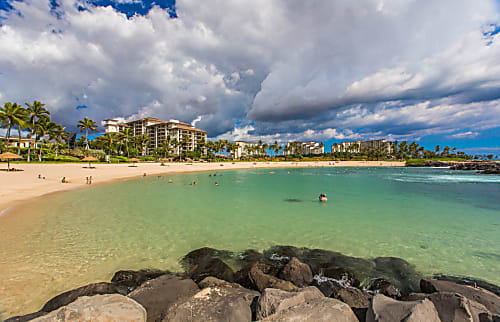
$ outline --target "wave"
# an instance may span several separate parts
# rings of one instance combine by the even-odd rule
[[[389,178],[392,180],[401,182],[418,183],[500,183],[500,176],[480,175],[465,175],[443,174],[438,175],[405,175],[393,177]]]

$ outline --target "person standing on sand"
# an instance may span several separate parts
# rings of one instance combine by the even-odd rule
[[[89,179],[89,184],[92,184],[92,176],[90,176]]]
[[[89,184],[89,177],[86,177],[86,184]]]

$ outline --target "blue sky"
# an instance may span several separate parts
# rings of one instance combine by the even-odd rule
[[[254,141],[321,140],[328,146],[335,142],[358,139],[414,140],[431,150],[436,144],[454,146],[469,153],[500,153],[500,30],[499,1],[444,0],[426,3],[408,0],[376,0],[320,2],[254,0],[251,5],[234,1],[110,0],[0,0],[0,103],[11,101],[22,103],[37,99],[46,103],[54,118],[73,130],[79,118],[87,116],[99,122],[107,118],[130,119],[147,116],[191,122],[198,119],[197,126],[207,130],[212,138]]]

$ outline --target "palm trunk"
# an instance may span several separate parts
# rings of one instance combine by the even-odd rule
[[[21,145],[20,147],[21,143],[21,125],[18,125],[18,135],[19,133],[18,142],[18,155],[21,155]]]
[[[39,162],[42,162],[42,152],[43,144],[43,140],[42,138],[40,147],[39,152]]]
[[[86,128],[86,132],[85,136],[86,138],[85,140],[86,144],[87,156],[89,155],[88,153],[89,149],[88,142],[88,128]]]
[[[10,134],[11,126],[10,119],[9,121],[8,130],[6,134],[5,142],[6,152],[8,152],[8,146]]]
[[[126,142],[127,157],[128,158],[130,158],[129,151],[129,145],[128,138]]]

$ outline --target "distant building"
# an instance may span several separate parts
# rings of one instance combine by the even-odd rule
[[[322,143],[311,141],[302,142],[300,141],[293,142],[288,142],[283,152],[284,155],[292,155],[296,154],[305,155],[318,155],[324,153],[324,147]]]
[[[32,149],[34,147],[38,147],[38,144],[35,146],[35,140],[32,138],[25,138],[21,137],[20,148],[28,148],[31,141],[31,145]],[[6,145],[10,148],[17,148],[19,145],[19,136],[10,136]],[[0,137],[0,140],[5,143],[6,139],[5,135],[4,137]]]
[[[355,141],[349,141],[338,143],[334,143],[331,148],[331,153],[340,152],[363,153],[367,153],[371,151],[375,151],[378,150],[388,155],[393,153],[393,143],[384,139],[380,139],[376,140],[363,141],[359,140]]]
[[[258,143],[252,142],[240,141],[236,141],[235,143],[239,146],[232,153],[234,158],[237,159],[258,155],[262,154],[256,149],[260,147]]]
[[[183,145],[179,144],[173,151],[174,154],[179,155],[183,152],[194,151],[202,142],[205,143],[207,138],[207,132],[196,128],[189,124],[174,120],[164,121],[151,117],[141,119],[124,123],[119,123],[119,121],[114,119],[104,120],[105,133],[114,133],[123,132],[127,128],[131,129],[131,136],[139,136],[144,134],[148,135],[149,139],[147,147],[141,154],[148,155],[154,150],[162,146],[163,143],[169,136],[171,140],[175,139],[180,143],[185,137],[188,141]]]

